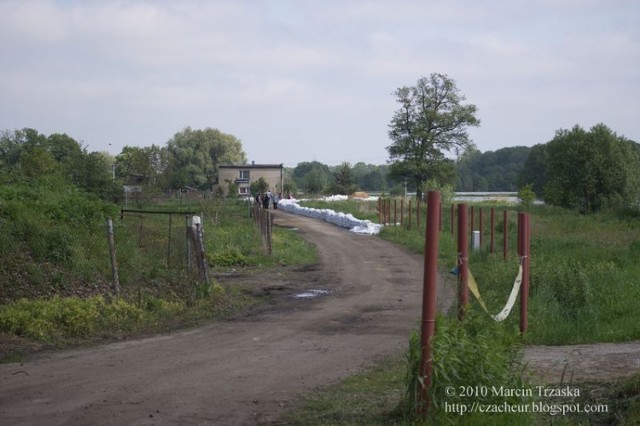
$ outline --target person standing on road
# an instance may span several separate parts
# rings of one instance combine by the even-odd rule
[[[272,195],[271,191],[267,191],[267,192],[263,197],[263,207],[268,210],[270,201],[271,201]]]

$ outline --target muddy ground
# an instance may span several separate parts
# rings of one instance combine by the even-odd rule
[[[375,237],[357,235],[323,222],[279,212],[275,224],[289,227],[318,246],[320,263],[306,267],[285,267],[260,274],[223,274],[216,278],[223,283],[233,282],[273,296],[270,302],[233,319],[192,330],[106,345],[94,348],[41,354],[26,362],[0,365],[0,423],[15,425],[50,425],[89,424],[93,425],[150,424],[216,425],[277,423],[281,415],[304,397],[321,387],[335,383],[384,357],[406,351],[409,332],[417,327],[420,316],[423,257]],[[532,371],[548,380],[558,381],[572,371],[574,379],[611,377],[639,372],[640,343],[618,345],[526,348],[526,358]],[[440,282],[438,308],[445,311],[454,297],[453,284]],[[309,290],[321,290],[315,298],[295,297]]]

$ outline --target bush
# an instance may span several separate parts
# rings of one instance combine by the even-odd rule
[[[432,346],[433,368],[431,387],[429,394],[430,406],[427,424],[471,424],[475,422],[491,424],[511,424],[515,420],[526,423],[531,418],[525,413],[518,413],[514,416],[495,414],[487,415],[467,413],[462,417],[457,413],[444,410],[444,403],[453,404],[467,404],[474,402],[481,404],[524,404],[528,397],[498,395],[493,392],[474,393],[472,401],[459,392],[460,388],[475,387],[490,389],[494,386],[501,386],[505,389],[521,389],[525,387],[521,374],[522,347],[518,340],[517,330],[495,322],[482,313],[475,313],[469,309],[463,321],[441,317],[437,318],[436,331]],[[407,372],[405,378],[405,395],[398,408],[405,419],[415,423],[421,382],[418,375],[421,353],[419,333],[413,333],[410,339],[409,351],[407,355]],[[453,394],[449,393],[451,389],[457,390]]]

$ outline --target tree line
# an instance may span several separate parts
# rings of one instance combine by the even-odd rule
[[[467,127],[480,125],[476,106],[468,103],[452,78],[436,73],[419,79],[415,85],[400,87],[393,93],[399,105],[389,124],[388,164],[381,165],[360,163],[331,166],[315,161],[298,163],[295,167],[285,169],[285,185],[289,191],[308,194],[351,194],[357,190],[404,194],[407,190],[421,197],[423,192],[433,189],[465,191],[516,191],[525,187],[547,203],[586,212],[627,207],[638,208],[640,193],[640,146],[600,123],[587,131],[576,124],[571,130],[559,129],[551,140],[531,147],[517,146],[481,153],[468,137]],[[0,183],[40,178],[44,176],[57,176],[104,199],[118,199],[124,185],[143,185],[160,191],[184,189],[211,190],[217,182],[219,164],[246,164],[247,158],[239,138],[212,128],[200,130],[186,127],[168,140],[164,146],[138,147],[127,146],[115,157],[105,153],[90,152],[79,142],[65,134],[43,135],[33,129],[0,132]]]

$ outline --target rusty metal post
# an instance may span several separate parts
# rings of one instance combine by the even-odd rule
[[[172,214],[169,214],[169,230],[168,234],[167,255],[167,267],[170,267],[171,251],[171,246],[172,240],[171,242],[172,226]]]
[[[382,224],[382,199],[380,196],[378,199],[378,223],[381,224]]]
[[[480,249],[482,249],[483,241],[483,211],[481,207],[480,206],[478,210],[479,220],[479,237]]]
[[[455,215],[454,210],[454,205],[452,202],[451,206],[450,217],[450,229],[451,235],[453,238],[454,232],[454,219]]]
[[[503,257],[504,261],[507,261],[508,257],[508,211],[505,209],[503,213]]]
[[[490,237],[490,254],[494,255],[495,249],[495,208],[491,207],[491,215],[490,224],[491,228]]]
[[[468,253],[469,249],[468,244],[467,221],[468,209],[467,204],[463,203],[458,204],[458,258],[459,276],[459,295],[458,318],[462,320],[466,306],[468,303]]]
[[[401,199],[400,202],[400,225],[403,226],[404,224],[404,199]]]
[[[418,409],[422,415],[425,415],[429,407],[428,395],[432,377],[432,364],[431,345],[435,330],[437,287],[438,247],[439,234],[438,225],[440,221],[440,192],[430,191],[428,195],[427,219],[425,240],[422,313],[421,334],[421,357],[419,375],[423,378]]]
[[[522,275],[520,301],[520,332],[523,333],[527,331],[528,325],[528,301],[530,258],[530,236],[529,215],[526,213],[519,213],[518,218],[518,225],[519,235],[518,239],[520,260],[522,267]]]
[[[408,215],[408,220],[409,222],[408,229],[411,230],[412,214],[412,202],[413,201],[409,200]]]

